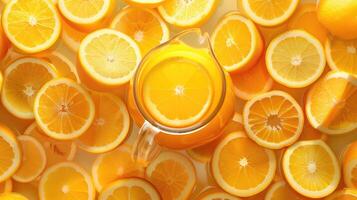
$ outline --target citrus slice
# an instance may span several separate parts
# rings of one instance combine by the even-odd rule
[[[141,50],[142,55],[144,55],[150,51],[153,48],[168,40],[169,38],[169,30],[166,24],[158,13],[153,10],[147,9],[143,9],[132,7],[126,7],[114,18],[111,24],[111,28],[119,31],[131,37],[139,46]]]
[[[312,140],[308,141],[300,141],[289,147],[285,152],[283,158],[283,170],[287,181],[292,188],[299,193],[304,196],[312,198],[320,198],[325,197],[333,192],[338,186],[340,179],[340,171],[337,159],[331,149],[322,140]]]
[[[49,54],[45,55],[44,59],[47,59],[56,69],[59,77],[65,77],[73,80],[79,83],[80,81],[79,76],[78,76],[76,67],[72,61],[61,53],[57,51],[54,51]]]
[[[92,175],[94,184],[98,192],[102,191],[103,187],[104,187],[118,179],[132,177],[136,176],[137,177],[143,177],[144,172],[144,168],[134,161],[131,157],[131,148],[126,145],[122,145],[113,151],[103,154],[99,155],[94,162],[92,168]]]
[[[69,161],[73,159],[76,153],[77,148],[75,144],[71,141],[64,141],[56,140],[47,136],[45,133],[43,133],[36,123],[33,123],[25,130],[24,135],[28,135],[33,137],[37,139],[43,146],[44,147],[47,159],[47,166],[51,166],[57,163],[65,161]]]
[[[141,60],[141,55],[139,47],[130,37],[118,31],[107,29],[104,29],[93,32],[83,39],[79,51],[79,58],[84,75],[89,81],[87,82],[94,82],[94,84],[103,85],[106,87],[116,87],[127,83],[133,76]]]
[[[137,7],[148,8],[154,8],[158,6],[164,2],[165,1],[167,0],[123,0],[130,5]]]
[[[341,190],[339,190],[335,192],[331,195],[324,199],[329,200],[356,200],[357,198],[357,190],[353,188],[345,188]]]
[[[165,0],[158,8],[158,10],[165,21],[173,25],[180,27],[197,27],[207,21],[214,12],[217,5],[219,1],[215,0],[194,0],[188,1],[182,0],[176,1],[178,0]]]
[[[274,80],[285,86],[293,88],[300,88],[305,87],[313,83],[320,77],[324,70],[326,62],[323,47],[319,41],[315,37],[304,31],[300,30],[292,30],[282,34],[277,37],[269,44],[266,55],[266,63],[268,71]]]
[[[146,170],[146,174],[151,183],[157,188],[161,195],[163,199],[172,199],[181,200],[188,199],[195,186],[196,182],[196,178],[195,169],[192,163],[184,156],[178,153],[166,151],[160,153],[158,157],[150,163]]]
[[[68,162],[64,162],[55,165],[47,169],[42,176],[39,185],[39,196],[41,200],[69,200],[74,198],[77,200],[95,200],[95,190],[91,178],[85,170],[81,167],[76,164]]]
[[[308,198],[302,196],[296,192],[284,181],[281,181],[274,183],[267,192],[265,198],[265,200],[307,200]]]
[[[62,27],[61,38],[65,45],[71,50],[77,53],[79,50],[80,44],[82,40],[86,37],[88,33],[84,31],[79,30],[74,27],[72,27],[69,23],[64,20],[62,20]]]
[[[11,179],[7,179],[7,180],[0,182],[0,194],[2,193],[6,193],[11,192],[13,187],[12,182],[12,180]]]
[[[246,71],[239,73],[231,74],[231,78],[233,83],[233,90],[236,96],[244,100],[249,100],[258,95],[264,93],[268,91],[272,88],[273,82],[273,81],[268,72],[266,68],[265,61],[264,57],[261,57],[256,65],[252,67]]]
[[[66,20],[67,20],[80,28],[87,29],[91,30],[95,28],[102,27],[106,21],[111,15],[114,10],[115,6],[115,0],[89,0],[91,1],[85,0],[58,0],[58,6],[59,10]]]
[[[353,142],[353,143],[347,146],[346,149],[343,154],[343,164],[342,166],[344,179],[344,183],[345,183],[347,187],[354,188],[356,188],[357,186],[357,142]]]
[[[246,137],[244,133],[234,132],[225,137],[216,148],[212,157],[211,168],[213,176],[219,186],[227,192],[235,196],[246,197],[252,196],[259,193],[268,187],[274,177],[276,169],[276,160],[274,152],[272,150],[266,149],[258,145]]]
[[[245,13],[256,23],[265,26],[275,26],[281,24],[286,21],[287,21],[289,17],[293,14],[297,7],[300,0],[283,0],[285,1],[277,0],[262,1],[250,0],[242,0],[242,8]]]
[[[228,134],[239,131],[244,131],[244,127],[241,114],[240,114],[236,112],[232,120],[223,130],[223,132],[221,136],[213,141],[201,146],[191,149],[187,150],[188,155],[195,160],[205,163],[210,161],[215,148],[224,137]]]
[[[20,166],[21,160],[21,152],[20,147],[12,131],[3,125],[0,124],[0,145],[1,151],[0,174],[0,182],[2,182],[6,180],[12,176]]]
[[[236,72],[249,69],[251,67],[256,64],[263,50],[263,42],[261,37],[254,23],[250,20],[242,16],[236,12],[232,12],[223,17],[216,26],[212,34],[212,44],[213,50],[217,58],[219,63],[229,72]]]
[[[44,148],[39,141],[34,138],[34,137],[26,135],[21,135],[17,137],[17,139],[21,146],[22,152],[22,160],[21,164],[19,168],[13,176],[12,178],[16,181],[19,182],[27,183],[32,181],[36,179],[42,172],[45,169],[47,160],[46,155]]]
[[[47,62],[43,60],[35,58],[20,58],[9,65],[6,69],[4,73],[4,80],[2,92],[1,96],[4,107],[12,114],[17,117],[23,119],[34,119],[33,110],[33,102],[36,95],[39,89],[48,81],[56,77],[56,70]]]
[[[61,30],[61,23],[55,7],[49,0],[18,0],[16,1],[9,1],[3,11],[2,20],[2,24],[5,32],[11,43],[19,49],[27,53],[37,53],[45,50],[51,47],[58,40]]]
[[[304,117],[302,109],[295,99],[287,93],[282,91],[275,90],[273,91],[261,94],[248,101],[244,106],[243,115],[244,126],[248,136],[260,145],[267,148],[276,149],[280,149],[290,145],[297,141],[302,132],[304,123]]]
[[[343,72],[330,72],[322,79],[311,88],[308,94],[306,102],[306,115],[311,125],[315,128],[327,134],[340,134],[349,132],[357,128],[357,104],[355,103],[357,100],[357,78],[350,74]]]
[[[325,46],[325,50],[327,62],[331,69],[335,70],[339,70],[347,72],[357,76],[357,39],[355,40],[342,40],[335,37],[333,37],[326,41]]]
[[[137,200],[141,199],[150,200],[157,200],[161,199],[159,194],[154,187],[150,183],[143,179],[135,178],[129,178],[125,179],[120,179],[112,183],[102,191],[99,195],[99,196],[98,200],[102,200],[125,199],[137,199]]]
[[[324,26],[318,21],[317,14],[317,7],[315,3],[302,3],[297,9],[289,20],[288,25],[289,29],[299,29],[307,31],[309,33],[317,38],[323,45],[327,39],[328,32]]]
[[[61,140],[67,140],[79,137],[81,135],[89,128],[94,119],[95,111],[95,107],[93,101],[87,91],[74,81],[66,78],[59,78],[48,82],[41,88],[36,97],[34,103],[34,113],[36,121],[39,126],[44,133],[53,138]]]
[[[225,192],[220,189],[213,187],[209,187],[211,188],[206,189],[202,192],[199,195],[195,200],[239,200],[241,199],[237,197],[232,195]]]
[[[105,93],[91,92],[91,96],[94,102],[96,110],[95,114],[94,121],[88,130],[83,134],[79,138],[77,142],[80,148],[86,151],[93,153],[102,153],[107,152],[112,150],[122,143],[127,136],[129,132],[130,124],[130,118],[126,107],[122,100],[118,97],[109,93]]]
[[[3,200],[28,200],[28,198],[27,198],[21,194],[17,193],[2,193],[4,194],[0,194],[0,199]]]

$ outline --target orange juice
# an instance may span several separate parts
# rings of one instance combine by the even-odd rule
[[[224,73],[208,49],[204,48],[195,48],[181,42],[175,42],[163,46],[153,51],[145,58],[137,72],[136,79],[130,88],[128,106],[134,119],[138,125],[142,125],[145,120],[158,127],[161,131],[156,138],[159,145],[179,149],[194,147],[208,142],[216,138],[220,135],[222,129],[230,120],[233,116],[234,112],[234,96],[231,89],[231,81],[228,75]]]

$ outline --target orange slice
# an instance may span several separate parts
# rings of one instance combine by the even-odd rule
[[[281,24],[287,20],[294,12],[297,7],[299,0],[287,0],[283,1],[279,0],[259,1],[253,0],[243,0],[241,1],[243,11],[256,23],[265,26],[275,26]]]
[[[270,42],[266,54],[266,63],[268,71],[274,80],[283,85],[292,88],[300,88],[305,87],[313,83],[320,77],[324,70],[326,62],[323,47],[317,38],[302,30],[291,30],[280,35]]]
[[[308,141],[300,141],[289,147],[285,152],[283,158],[283,170],[287,181],[292,188],[299,193],[304,196],[312,198],[320,198],[325,197],[333,192],[338,186],[340,179],[340,169],[336,158],[330,147],[320,140],[312,140]]]
[[[122,100],[118,97],[109,93],[105,93],[91,92],[91,95],[94,102],[96,108],[95,117],[94,121],[88,130],[84,134],[80,136],[77,142],[80,148],[86,151],[93,153],[102,153],[107,152],[112,150],[122,143],[127,136],[129,132],[130,124],[130,118],[126,107]]]
[[[146,54],[153,48],[168,40],[169,38],[169,30],[166,24],[161,17],[156,11],[148,9],[143,9],[132,7],[127,7],[120,11],[119,13],[113,20],[110,27],[123,33],[131,37],[139,46],[141,50],[142,55]]]
[[[4,194],[0,194],[0,199],[3,200],[29,200],[29,199],[22,195],[18,193],[2,193]]]
[[[244,126],[249,137],[260,145],[272,149],[280,149],[290,145],[297,141],[302,132],[304,123],[304,117],[302,109],[295,99],[288,94],[282,91],[275,90],[270,92],[264,93],[255,97],[246,103],[243,112],[243,116]]]
[[[272,88],[273,84],[273,81],[268,72],[266,68],[265,61],[264,57],[261,57],[256,65],[252,67],[246,71],[239,73],[231,74],[231,78],[233,83],[233,90],[236,96],[244,100],[249,100],[258,95],[264,93],[268,91]]]
[[[133,76],[141,60],[141,54],[138,45],[128,36],[118,31],[107,29],[104,29],[93,32],[83,39],[79,51],[79,60],[81,65],[80,70],[83,70],[83,77],[88,79],[89,84],[95,85],[98,87],[117,87],[129,82]]]
[[[85,170],[81,167],[76,164],[68,162],[64,162],[55,165],[47,169],[42,176],[39,185],[39,196],[41,200],[69,200],[74,198],[77,200],[95,200],[95,190],[91,178]]]
[[[343,171],[344,181],[347,187],[354,188],[356,188],[357,184],[357,143],[355,142],[353,142],[353,143],[347,146],[345,151],[343,154],[343,163],[342,167]]]
[[[239,200],[241,199],[237,197],[232,195],[225,192],[220,189],[214,187],[210,187],[210,188],[203,190],[195,200]]]
[[[265,200],[308,200],[308,198],[302,196],[296,192],[284,181],[281,181],[274,183],[267,192],[265,196]]]
[[[94,119],[95,111],[95,107],[93,101],[87,91],[74,81],[66,78],[59,78],[48,82],[41,88],[36,97],[34,103],[34,113],[36,121],[39,126],[44,133],[53,138],[61,140],[66,140],[76,138],[82,135],[90,126]]]
[[[328,32],[326,28],[320,23],[317,17],[317,7],[315,3],[302,3],[297,9],[293,15],[289,20],[288,25],[289,29],[301,29],[306,31],[317,38],[322,44],[324,44],[327,38]]]
[[[137,177],[143,177],[144,172],[144,168],[134,161],[131,157],[131,148],[126,145],[122,145],[113,151],[103,154],[99,155],[94,162],[92,168],[92,174],[94,185],[99,193],[104,187],[118,179],[132,177],[136,176]]]
[[[353,188],[344,188],[344,189],[334,192],[334,193],[326,198],[324,199],[329,200],[356,200],[357,198],[357,190]]]
[[[120,179],[112,183],[102,191],[99,195],[99,196],[98,200],[131,199],[135,199],[156,200],[161,199],[160,195],[156,190],[150,183],[143,179],[135,178],[130,178],[126,179]]]
[[[87,30],[93,30],[94,28],[103,27],[106,22],[111,15],[114,10],[115,6],[115,0],[90,0],[92,1],[84,0],[58,0],[58,6],[59,10],[66,20],[78,27]]]
[[[78,76],[76,67],[72,61],[61,53],[57,51],[54,51],[49,54],[45,55],[44,59],[47,59],[57,70],[58,76],[61,77],[65,77],[73,80],[79,83],[80,81],[79,76]]]
[[[37,139],[43,146],[44,147],[47,159],[47,166],[51,166],[57,163],[65,161],[69,161],[73,159],[76,153],[77,148],[74,142],[70,141],[64,141],[56,140],[47,136],[45,133],[43,133],[36,123],[33,123],[25,130],[24,135],[28,135],[33,137]]]
[[[154,8],[158,6],[164,2],[165,1],[167,0],[123,0],[130,5],[137,7],[148,8]]]
[[[195,170],[192,163],[184,156],[178,153],[165,151],[165,152],[160,153],[158,157],[150,163],[146,170],[146,174],[151,183],[157,188],[161,195],[163,199],[172,199],[181,200],[188,199],[195,186],[196,182],[196,177]]]
[[[44,148],[39,141],[34,138],[34,137],[26,135],[21,135],[17,137],[18,140],[21,145],[22,153],[22,160],[21,165],[20,167],[12,177],[15,181],[20,182],[27,183],[32,181],[36,179],[42,172],[45,169],[47,160],[46,155]]]
[[[7,179],[7,180],[1,182],[0,185],[0,193],[7,193],[12,191],[13,186],[12,181],[11,179]]]
[[[88,33],[77,29],[73,27],[64,20],[62,20],[62,27],[61,38],[65,45],[71,50],[77,53],[79,50],[80,44],[82,40],[86,37]]]
[[[2,20],[2,24],[5,32],[11,43],[19,49],[27,53],[37,53],[45,50],[51,47],[58,40],[61,30],[61,23],[55,7],[49,0],[18,0],[16,1],[9,1],[3,11]]]
[[[322,79],[311,88],[308,94],[306,104],[306,115],[311,125],[321,131],[328,134],[340,134],[349,132],[357,128],[357,104],[354,102],[357,102],[357,78],[350,74],[343,72],[330,72]]]
[[[34,119],[33,110],[33,105],[34,99],[39,89],[48,81],[56,77],[57,76],[56,71],[49,63],[43,60],[35,58],[20,58],[9,65],[6,69],[4,73],[4,81],[1,96],[4,107],[12,114],[17,117],[23,119]]]
[[[3,125],[0,124],[0,147],[2,154],[1,152],[0,173],[0,182],[2,182],[6,180],[12,176],[17,170],[20,166],[21,160],[21,150],[19,145],[12,131]]]
[[[357,39],[355,40],[342,40],[335,37],[331,37],[333,38],[328,39],[325,44],[325,50],[327,62],[331,69],[335,70],[339,70],[347,72],[357,76]]]
[[[225,127],[221,136],[213,141],[201,146],[191,149],[187,150],[188,155],[192,158],[198,161],[203,163],[208,162],[210,161],[213,153],[216,147],[223,138],[228,134],[234,132],[240,131],[244,131],[244,127],[242,118],[241,114],[240,114],[236,112],[231,122]]]
[[[202,24],[207,21],[214,12],[217,5],[219,1],[215,0],[199,0],[183,1],[169,0],[165,0],[158,8],[158,10],[165,21],[175,26],[182,27],[198,27]]]
[[[263,42],[261,37],[254,23],[250,20],[242,16],[235,12],[232,12],[223,17],[216,26],[212,35],[212,44],[213,50],[220,64],[229,72],[236,72],[248,69],[254,65],[258,60],[262,53],[263,49]]]
[[[266,149],[258,145],[245,136],[244,132],[235,132],[225,137],[216,148],[212,157],[211,168],[213,176],[219,186],[227,192],[235,196],[246,197],[252,196],[259,193],[268,187],[274,177],[276,168],[276,160],[274,152],[272,150]]]

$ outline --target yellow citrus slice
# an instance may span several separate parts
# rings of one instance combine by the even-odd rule
[[[288,146],[297,141],[302,132],[304,123],[304,117],[302,109],[295,99],[288,94],[282,91],[275,90],[273,91],[261,94],[248,101],[244,107],[243,114],[244,127],[249,137],[260,145],[272,149],[279,149]]]
[[[239,131],[244,131],[244,127],[242,118],[241,114],[240,114],[236,112],[231,122],[225,127],[221,136],[213,141],[201,146],[191,149],[187,150],[188,155],[195,160],[205,163],[210,161],[213,153],[216,147],[223,138],[228,134]]]
[[[6,180],[12,176],[20,166],[21,160],[21,150],[19,145],[12,131],[3,125],[0,124],[0,145],[1,151],[0,174],[0,182],[2,182]]]
[[[84,77],[88,78],[89,82],[94,82],[94,84],[101,85],[107,87],[116,87],[128,83],[133,76],[141,60],[141,54],[138,45],[128,36],[118,31],[107,29],[101,29],[90,34],[85,38],[83,40],[80,46],[79,53],[79,58],[81,65],[80,69],[83,70]]]
[[[61,140],[66,140],[76,138],[83,134],[90,126],[94,119],[95,111],[95,107],[93,101],[87,91],[81,86],[72,80],[65,78],[59,78],[48,82],[41,88],[36,97],[34,103],[34,113],[36,121],[39,126],[44,133],[53,138]]]
[[[327,62],[331,69],[335,70],[339,70],[347,72],[357,76],[357,39],[355,40],[342,40],[338,38],[334,37],[332,37],[326,41],[325,46],[325,50]]]
[[[274,177],[276,168],[276,160],[274,152],[272,150],[266,149],[258,145],[246,137],[244,133],[234,132],[225,137],[216,148],[212,157],[211,168],[213,176],[219,186],[227,192],[235,196],[246,197],[252,196],[259,193],[268,187]]]
[[[45,50],[51,47],[58,39],[61,31],[61,23],[55,7],[49,0],[18,0],[16,1],[9,1],[3,11],[2,20],[2,24],[5,32],[11,43],[19,49],[27,53],[37,53]]]
[[[15,193],[2,193],[4,194],[0,194],[0,199],[3,200],[29,200],[29,199],[22,195],[23,194]]]
[[[323,72],[326,64],[323,47],[319,41],[315,37],[304,31],[300,30],[292,30],[282,34],[277,37],[269,44],[266,55],[266,63],[268,71],[274,80],[285,86],[292,88],[300,88],[308,86],[317,80]]]
[[[281,24],[286,21],[287,21],[289,17],[293,14],[297,7],[299,0],[283,0],[285,1],[277,0],[262,1],[250,0],[243,0],[241,1],[243,11],[256,23],[265,26],[275,26]]]
[[[213,187],[211,187],[206,189],[202,192],[201,192],[197,198],[194,199],[196,200],[239,200],[241,199],[237,197],[225,192],[220,189]]]
[[[165,0],[158,8],[158,10],[165,21],[173,25],[180,27],[197,27],[207,21],[214,12],[217,5],[219,1],[215,0],[193,0],[189,1],[183,0]]]
[[[281,181],[274,183],[267,192],[265,198],[265,200],[307,200],[309,199],[303,196],[302,196],[296,192],[284,181]]]
[[[308,93],[306,107],[306,115],[311,125],[321,131],[328,134],[340,134],[349,132],[357,128],[357,78],[350,74],[343,72],[331,72],[313,86]]]
[[[126,106],[122,100],[118,97],[109,93],[105,93],[91,92],[91,96],[94,102],[96,108],[95,117],[94,121],[88,130],[84,134],[80,136],[77,142],[80,148],[86,151],[93,153],[102,153],[107,152],[112,150],[122,143],[127,136],[129,132],[130,124],[130,118]]]
[[[320,140],[311,140],[309,141],[300,141],[289,147],[285,152],[283,158],[283,170],[287,181],[292,188],[299,193],[304,196],[312,198],[320,198],[325,197],[333,192],[338,186],[340,179],[340,169],[336,157],[328,145],[324,142]]]
[[[95,28],[102,27],[111,15],[114,10],[115,6],[115,0],[89,0],[91,1],[85,0],[58,0],[58,6],[59,10],[66,20],[80,28],[93,30]]]
[[[354,188],[356,188],[357,184],[357,143],[355,142],[353,142],[353,143],[349,145],[343,154],[343,163],[342,167],[343,171],[344,181],[347,187]]]
[[[154,187],[154,186],[147,181],[143,179],[135,178],[129,178],[125,179],[120,179],[112,183],[104,189],[103,190],[99,195],[99,196],[98,200],[102,200],[127,199],[135,199],[140,200],[138,199],[153,200],[157,200],[161,199],[160,195]]]
[[[77,147],[74,142],[70,141],[62,141],[51,138],[41,131],[42,130],[38,127],[37,123],[33,123],[25,130],[24,135],[28,135],[33,137],[37,139],[43,146],[44,147],[47,159],[47,166],[51,166],[57,163],[65,161],[69,161],[73,159],[76,153]]]
[[[249,100],[258,95],[264,93],[268,91],[272,88],[273,83],[273,79],[270,76],[266,68],[265,61],[264,57],[261,57],[256,65],[252,67],[246,71],[238,73],[232,74],[231,73],[231,77],[233,84],[233,90],[236,96],[244,100]]]
[[[169,30],[166,24],[161,17],[156,11],[148,9],[144,9],[132,7],[127,7],[122,10],[119,13],[113,20],[111,24],[111,28],[119,31],[131,37],[139,46],[141,50],[142,55],[144,55],[150,51],[153,48],[168,40],[169,38]]]
[[[331,195],[324,199],[329,200],[357,200],[357,190],[353,188],[343,188],[345,189],[339,190],[335,192]]]
[[[64,162],[55,165],[47,169],[42,176],[39,185],[39,196],[41,200],[69,200],[74,198],[77,200],[95,200],[95,190],[91,178],[88,174],[83,168],[76,164],[68,162]]]
[[[139,177],[143,177],[144,173],[144,168],[134,161],[131,157],[131,148],[126,145],[122,145],[113,151],[101,155],[97,157],[93,164],[92,169],[92,174],[94,185],[99,193],[104,187],[118,179],[132,177],[134,176]]]
[[[256,64],[263,50],[263,42],[261,37],[254,23],[250,20],[242,16],[236,12],[232,12],[223,17],[216,26],[212,34],[212,44],[213,50],[220,64],[229,72],[236,72],[249,69],[251,67]]]
[[[43,60],[35,58],[20,58],[9,65],[6,69],[4,73],[4,80],[2,92],[1,96],[4,107],[12,114],[17,117],[23,119],[34,119],[33,110],[33,105],[34,99],[39,89],[48,81],[56,77],[57,76],[56,71],[49,63]]]
[[[77,70],[75,65],[71,60],[61,53],[57,51],[54,51],[49,54],[45,55],[44,59],[47,59],[56,69],[59,77],[65,77],[73,80],[79,83],[80,81],[79,77],[77,73]]]
[[[323,44],[324,44],[327,38],[328,33],[326,28],[320,23],[317,17],[317,7],[315,3],[302,3],[297,9],[293,15],[289,20],[288,25],[289,29],[301,29],[306,31],[317,38]]]
[[[0,194],[2,193],[6,193],[11,192],[13,187],[12,180],[13,179],[7,179],[7,180],[0,182]]]
[[[167,0],[123,0],[130,5],[138,7],[147,8],[154,8],[158,6],[164,2],[165,1]]]
[[[184,156],[178,153],[166,151],[160,153],[158,157],[150,163],[146,170],[146,174],[151,183],[157,188],[161,195],[163,199],[172,199],[181,200],[188,199],[195,186],[196,182],[196,174],[195,169],[191,161]]]
[[[77,53],[79,50],[80,44],[82,40],[86,37],[88,33],[84,31],[79,30],[74,27],[72,27],[69,23],[64,20],[62,20],[62,27],[61,38],[65,45],[71,50]]]
[[[44,148],[39,141],[34,138],[34,137],[26,135],[21,135],[17,137],[17,139],[21,145],[22,153],[22,159],[21,164],[19,168],[13,176],[12,178],[16,181],[19,182],[27,183],[32,181],[36,179],[43,171],[45,169],[47,160],[46,155]]]

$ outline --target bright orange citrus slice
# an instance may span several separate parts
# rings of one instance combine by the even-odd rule
[[[27,53],[37,53],[45,50],[51,47],[56,42],[60,35],[61,29],[61,23],[55,7],[49,0],[18,0],[16,1],[9,1],[3,11],[2,20],[2,24],[5,32],[11,43],[19,49]]]
[[[80,148],[86,151],[93,153],[102,153],[107,152],[112,150],[122,143],[127,136],[129,132],[130,124],[130,118],[126,106],[122,100],[118,97],[109,93],[105,93],[91,92],[91,96],[94,102],[96,110],[95,114],[94,121],[88,130],[84,134],[80,136],[77,142]]]
[[[242,16],[236,12],[232,12],[223,17],[216,26],[212,35],[212,44],[213,50],[220,64],[229,72],[236,72],[249,69],[251,67],[256,64],[263,51],[263,42],[261,37],[254,23],[250,20]]]
[[[239,200],[241,199],[237,197],[225,192],[218,188],[214,187],[210,187],[202,191],[197,198],[194,199],[197,200]]]
[[[17,170],[20,166],[21,160],[21,149],[12,131],[3,125],[0,124],[0,147],[2,154],[1,152],[0,173],[0,182],[2,182],[6,180],[12,176]]]
[[[338,186],[340,179],[340,169],[336,157],[328,145],[324,142],[320,140],[311,140],[309,141],[300,141],[289,147],[285,152],[283,158],[283,170],[287,181],[292,188],[299,193],[304,196],[312,198],[320,198],[325,197],[333,192]]]
[[[44,133],[53,138],[61,140],[66,140],[76,138],[82,135],[90,126],[94,119],[95,113],[95,107],[93,101],[87,91],[81,86],[72,80],[65,78],[59,78],[48,82],[41,88],[36,97],[34,103],[34,113],[36,121],[39,126]]]
[[[242,132],[234,132],[225,137],[216,148],[212,158],[211,167],[213,176],[219,186],[227,192],[235,196],[246,197],[252,196],[259,193],[268,187],[274,177],[276,168],[276,160],[274,152],[271,150],[263,148],[252,141]]]
[[[29,199],[22,195],[23,194],[15,193],[2,193],[4,194],[0,194],[0,199],[3,200],[29,200]]]
[[[143,56],[147,53],[153,48],[168,40],[169,38],[169,30],[166,24],[161,17],[156,11],[148,9],[144,9],[132,7],[127,7],[122,10],[119,13],[113,20],[111,24],[111,28],[119,31],[131,37],[139,46]]]
[[[166,151],[161,153],[160,153],[158,157],[150,163],[146,170],[146,174],[150,182],[157,188],[161,195],[163,199],[172,199],[181,200],[188,199],[195,186],[196,182],[196,178],[195,169],[191,161],[184,156],[178,153]]]
[[[324,199],[329,200],[356,200],[357,198],[357,190],[354,188],[343,188],[345,189],[339,190],[335,192],[331,195]]]
[[[13,179],[8,179],[6,180],[1,182],[0,185],[0,194],[2,193],[6,193],[11,192],[13,187],[12,180]]]
[[[334,37],[332,37],[326,41],[325,46],[325,50],[327,62],[331,69],[335,70],[339,70],[347,72],[357,76],[357,39],[355,40],[342,40],[338,38]]]
[[[268,71],[274,80],[283,85],[292,88],[300,88],[305,87],[313,83],[320,77],[324,70],[326,62],[323,47],[317,38],[302,30],[291,30],[280,35],[270,42],[266,54],[266,63]]]
[[[354,76],[345,72],[331,72],[313,86],[308,93],[306,107],[306,115],[311,125],[321,131],[328,134],[340,134],[349,132],[357,128],[357,78]]]
[[[357,142],[353,142],[352,144],[348,145],[346,150],[344,151],[343,156],[343,164],[342,166],[344,179],[344,183],[345,183],[347,187],[354,188],[356,188],[357,184],[357,172],[356,174],[357,168]]]
[[[55,68],[49,63],[41,59],[33,58],[21,58],[10,64],[6,69],[4,73],[4,80],[3,87],[1,95],[3,105],[10,113],[19,118],[24,119],[34,119],[33,110],[33,105],[34,99],[39,89],[48,81],[56,77],[57,76]]]
[[[49,54],[45,55],[44,59],[47,59],[56,69],[59,77],[65,77],[73,80],[79,83],[80,81],[75,64],[68,58],[64,55],[61,53],[57,51],[54,51]]]
[[[309,199],[303,196],[302,196],[296,192],[284,181],[281,181],[274,183],[267,192],[265,198],[265,200],[307,200]]]
[[[304,117],[302,109],[295,99],[288,94],[282,91],[275,90],[270,92],[264,93],[255,97],[246,103],[244,107],[243,116],[244,126],[249,137],[260,145],[266,147],[266,148],[279,149],[290,145],[297,141],[303,129]]]

